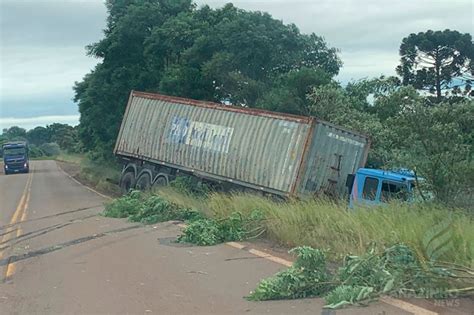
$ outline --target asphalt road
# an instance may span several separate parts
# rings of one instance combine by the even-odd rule
[[[324,302],[320,299],[309,299],[289,301],[249,302],[243,298],[263,279],[286,267],[271,261],[254,256],[244,250],[235,249],[225,244],[211,247],[196,247],[173,243],[181,228],[172,223],[164,223],[151,226],[132,224],[122,220],[100,217],[105,199],[68,178],[58,167],[54,161],[34,161],[31,174],[0,175],[0,314],[385,314],[411,314],[392,305],[381,303],[376,303],[367,308],[354,308],[330,312],[322,309]]]

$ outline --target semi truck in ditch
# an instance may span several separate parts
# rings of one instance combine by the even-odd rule
[[[124,163],[119,185],[124,193],[134,189],[147,189],[166,185],[180,174],[195,176],[203,180],[218,183],[222,186],[237,187],[284,197],[312,197],[322,194],[337,197],[350,196],[351,202],[380,203],[383,199],[413,190],[414,178],[404,174],[364,168],[370,147],[370,140],[367,136],[315,118],[221,104],[143,92],[131,91],[113,153]]]

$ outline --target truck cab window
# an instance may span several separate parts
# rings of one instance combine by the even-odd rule
[[[394,182],[384,181],[382,182],[381,195],[381,201],[384,202],[388,202],[392,200],[401,200],[405,201],[408,200],[408,191],[407,187],[405,183],[400,183]]]
[[[362,197],[367,200],[375,200],[377,192],[379,180],[375,178],[371,177],[366,177],[365,182],[364,180],[364,185]]]

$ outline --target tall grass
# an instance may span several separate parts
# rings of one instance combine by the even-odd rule
[[[73,176],[100,191],[111,195],[120,196],[120,190],[117,184],[119,182],[121,171],[121,166],[112,161],[107,163],[103,162],[97,162],[91,159],[91,157],[85,154],[77,153],[69,153],[62,151],[58,156],[46,157],[43,159],[50,159],[70,164],[75,165],[79,172]]]
[[[444,222],[449,225],[448,237],[445,241],[443,254],[439,259],[471,266],[473,262],[474,247],[474,222],[472,216],[464,212],[450,209],[434,204],[393,204],[377,207],[350,209],[343,203],[339,204],[326,200],[318,200],[277,202],[258,196],[247,194],[212,194],[203,199],[181,194],[171,189],[160,191],[161,196],[174,203],[199,210],[212,217],[223,218],[236,211],[247,214],[256,209],[263,211],[265,218],[266,237],[288,247],[307,246],[328,250],[329,258],[337,260],[348,254],[360,255],[365,253],[370,244],[375,242],[377,246],[383,247],[402,242],[411,246],[421,258],[429,259],[430,254],[427,249],[427,240],[437,234],[437,227]]]
[[[84,154],[76,153],[70,153],[62,152],[57,156],[53,158],[56,160],[62,162],[77,164],[81,164],[85,159],[85,155]]]
[[[83,181],[100,191],[117,196],[120,195],[120,189],[118,185],[120,177],[120,166],[114,163],[104,164],[106,163],[97,163],[87,158],[85,158],[80,161],[80,171],[78,175],[78,178]]]

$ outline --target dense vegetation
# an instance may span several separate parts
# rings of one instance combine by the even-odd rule
[[[79,153],[82,149],[78,136],[78,128],[66,124],[54,123],[45,127],[40,126],[27,131],[23,128],[16,126],[4,129],[0,135],[0,146],[4,143],[10,141],[26,141],[29,143],[30,157],[34,158],[47,156],[47,157],[59,155],[61,151],[71,153]]]
[[[441,32],[428,31],[424,33],[412,34],[403,39],[400,49],[401,63],[397,70],[401,77],[382,77],[351,82],[344,87],[333,80],[342,65],[337,49],[330,47],[320,36],[301,34],[296,25],[286,25],[266,13],[244,11],[229,4],[217,10],[204,5],[199,8],[189,0],[174,0],[120,1],[108,0],[107,5],[109,14],[103,40],[87,47],[89,55],[101,59],[96,68],[74,87],[81,116],[79,136],[86,151],[93,152],[93,159],[110,159],[113,145],[115,141],[129,93],[132,89],[168,94],[290,113],[315,116],[368,134],[373,139],[368,166],[382,168],[411,168],[420,175],[437,200],[446,204],[466,206],[473,203],[474,170],[473,151],[474,104],[471,98],[471,83],[474,67],[473,58],[474,50],[471,35],[448,30]]]
[[[471,35],[449,30],[423,32],[401,39],[399,77],[380,77],[351,82],[344,86],[334,80],[342,65],[337,49],[331,47],[317,34],[301,34],[296,25],[286,25],[266,13],[245,11],[228,4],[218,10],[205,6],[199,8],[189,0],[107,0],[108,18],[103,40],[87,47],[89,55],[100,60],[96,67],[74,86],[75,96],[81,115],[79,128],[55,124],[26,131],[16,126],[3,131],[0,141],[27,139],[32,145],[32,151],[50,155],[58,148],[72,152],[85,150],[94,162],[83,166],[83,180],[107,185],[104,177],[118,177],[118,172],[111,167],[103,168],[100,163],[112,159],[112,151],[130,90],[154,92],[302,115],[311,115],[368,134],[373,142],[367,166],[381,168],[410,168],[420,174],[425,189],[435,197],[435,201],[412,204],[394,204],[349,212],[345,204],[322,200],[276,202],[252,195],[227,195],[211,193],[205,186],[190,185],[191,179],[181,179],[171,184],[176,190],[161,190],[159,196],[135,192],[113,201],[105,207],[104,215],[149,224],[171,220],[187,221],[188,225],[178,240],[203,246],[264,236],[288,247],[294,247],[297,260],[294,266],[262,282],[249,298],[257,300],[314,296],[325,296],[329,307],[365,302],[383,294],[422,295],[429,289],[441,294],[463,292],[462,285],[470,280],[472,292],[474,230],[472,226],[472,213],[461,211],[460,207],[472,210],[474,182],[474,104],[471,86],[474,73],[474,48]],[[336,273],[327,269],[326,260],[339,263],[342,267]]]
[[[227,101],[237,105],[249,106],[266,105],[276,98],[281,99],[275,106],[285,107],[286,111],[300,113],[307,103],[305,96],[310,86],[328,83],[333,76],[337,74],[341,65],[336,49],[328,47],[322,38],[314,34],[302,35],[295,25],[285,25],[266,13],[243,11],[229,4],[220,9],[211,9],[208,5],[198,8],[189,0],[110,1],[107,4],[109,15],[104,39],[88,47],[88,54],[101,60],[94,70],[75,86],[76,97],[81,115],[80,135],[86,149],[96,151],[99,156],[109,156],[118,131],[128,96],[132,89],[156,92],[211,101]]]
[[[176,241],[196,244],[202,246],[215,245],[223,242],[248,240],[262,235],[289,247],[297,246],[291,252],[297,256],[293,266],[261,282],[248,298],[252,300],[285,299],[324,296],[328,307],[336,308],[351,304],[365,304],[383,295],[438,298],[452,297],[474,292],[473,277],[474,233],[470,217],[463,212],[452,212],[448,209],[430,204],[411,205],[393,204],[387,206],[348,212],[344,206],[328,201],[312,201],[274,202],[265,198],[249,195],[226,195],[213,193],[197,196],[179,184],[178,188],[162,190],[157,195],[135,192],[113,201],[107,205],[103,214],[110,217],[127,218],[131,221],[149,224],[172,220],[186,221],[187,225]]]

